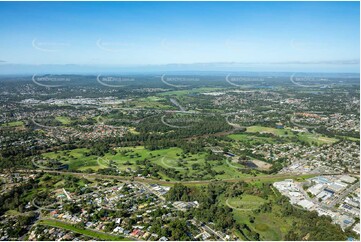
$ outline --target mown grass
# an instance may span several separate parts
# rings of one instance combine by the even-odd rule
[[[272,212],[264,213],[255,213],[254,210],[240,210],[233,209],[233,216],[236,221],[241,224],[246,224],[251,230],[256,232],[260,234],[260,239],[268,241],[277,241],[284,240],[285,236],[291,228],[292,224],[294,218],[288,217],[284,217],[280,215],[280,206],[273,203],[272,208],[273,208]],[[254,196],[247,195],[243,195],[248,203],[255,199]],[[250,217],[254,217],[254,223],[250,222]],[[252,207],[256,208],[261,203],[257,203]],[[265,202],[267,200],[257,197],[257,201],[261,199]],[[222,203],[226,204],[225,203],[225,199],[224,197]],[[270,198],[268,201],[272,201],[274,199]]]
[[[301,141],[311,144],[315,144],[319,145],[326,144],[330,144],[334,143],[338,141],[338,139],[325,136],[320,134],[314,133],[297,133],[288,128],[280,129],[270,127],[258,126],[248,126],[246,132],[249,133],[258,133],[271,134],[277,137],[289,138],[290,139],[295,138]],[[250,134],[234,134],[229,136],[230,138],[244,142],[250,141],[250,138],[255,138],[254,136],[249,137]],[[256,137],[256,141],[253,142],[271,142],[275,139],[271,137]]]
[[[238,197],[227,198],[227,203],[233,207],[240,209],[257,209],[258,207],[266,202],[266,200],[265,200],[260,197],[246,194]]]
[[[110,241],[129,241],[130,239],[125,238],[121,236],[113,235],[99,232],[92,230],[84,229],[68,223],[55,220],[47,219],[43,219],[38,222],[39,224],[63,229],[68,230],[87,236],[101,240]]]
[[[7,127],[15,127],[24,126],[24,125],[23,121],[15,121],[13,122],[5,123],[0,126]]]
[[[284,129],[278,129],[269,127],[259,126],[249,126],[251,127],[247,127],[247,132],[253,133],[257,133],[257,132],[261,133],[261,132],[273,134],[278,136],[285,135],[292,135],[292,133],[290,130]],[[291,134],[288,134],[288,130],[291,133]]]
[[[298,135],[299,140],[301,140],[310,143],[315,143],[318,145],[326,144],[330,144],[334,143],[338,141],[338,139],[334,138],[327,137],[322,135],[316,134],[307,133],[303,133]]]
[[[98,156],[90,155],[86,155],[87,152],[90,152],[90,150],[86,148],[80,148],[78,149],[70,150],[66,151],[50,152],[42,154],[45,158],[53,159],[58,160],[64,164],[68,164],[70,169],[75,170],[79,170],[92,169],[97,170],[104,167],[100,166],[97,161]]]
[[[64,125],[72,123],[71,122],[70,118],[63,116],[57,116],[55,119],[63,124]]]
[[[228,135],[228,137],[234,140],[243,142],[247,142],[251,144],[262,143],[274,143],[274,142],[273,138],[269,137],[262,137],[250,134],[245,133],[242,133],[238,134],[232,134]]]
[[[109,167],[109,161],[121,171],[125,171],[129,168],[136,171],[138,167],[143,167],[143,165],[139,165],[139,162],[146,159],[155,164],[163,167],[177,170],[181,174],[186,174],[190,176],[194,175],[198,177],[197,179],[221,179],[246,177],[251,176],[241,172],[235,167],[228,165],[226,161],[209,161],[213,170],[220,173],[213,177],[209,175],[200,175],[205,173],[206,153],[190,154],[184,154],[182,149],[175,147],[157,150],[149,150],[141,146],[135,147],[124,147],[115,149],[115,155],[111,151],[100,157],[93,155],[87,155],[90,151],[89,149],[83,148],[66,151],[52,152],[45,153],[42,155],[46,158],[58,160],[65,164],[68,164],[70,169],[75,170],[82,170],[91,169],[96,170]],[[160,174],[164,180],[165,179],[173,180],[172,178],[168,177],[164,174]],[[199,166],[196,170],[191,166],[196,164]]]

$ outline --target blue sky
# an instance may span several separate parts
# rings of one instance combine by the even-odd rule
[[[172,63],[195,63],[235,62],[267,69],[277,66],[281,71],[286,71],[296,65],[316,71],[319,66],[322,70],[335,68],[340,71],[358,72],[360,47],[359,2],[64,2],[0,2],[0,60],[4,64],[18,64],[39,65],[43,64],[112,65],[160,65]]]

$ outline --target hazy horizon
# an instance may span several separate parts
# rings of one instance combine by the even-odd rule
[[[175,72],[199,72],[230,73],[228,72],[237,73],[312,73],[351,74],[358,75],[361,73],[354,66],[358,68],[359,64],[344,64],[344,68],[338,68],[338,65],[329,63],[327,64],[310,65],[304,64],[239,64],[201,63],[199,64],[178,64],[156,65],[83,65],[69,64],[59,65],[55,64],[49,65],[38,65],[0,64],[0,75],[22,75],[45,74],[87,74],[114,73],[118,74],[125,73],[152,73]]]

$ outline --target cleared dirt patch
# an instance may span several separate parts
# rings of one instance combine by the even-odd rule
[[[253,159],[255,160],[252,160],[253,163],[258,166],[259,169],[264,170],[269,170],[272,166],[273,165],[266,162],[259,160]]]

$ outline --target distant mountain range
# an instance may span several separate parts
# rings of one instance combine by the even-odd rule
[[[329,61],[307,62],[286,62],[264,63],[252,63],[226,62],[204,63],[180,64],[148,65],[102,65],[56,64],[31,65],[27,64],[12,64],[5,61],[0,61],[0,75],[20,75],[47,74],[89,74],[140,73],[153,73],[176,72],[220,72],[224,73],[237,72],[248,72],[252,73],[256,72],[277,73],[284,72],[288,73],[293,72],[331,73],[349,73],[356,74],[355,77],[359,76],[359,72],[360,60],[344,60],[342,61]]]

